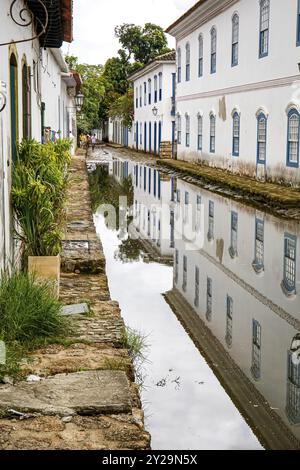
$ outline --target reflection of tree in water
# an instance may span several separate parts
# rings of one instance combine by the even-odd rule
[[[134,239],[128,238],[124,240],[123,240],[115,254],[115,259],[118,260],[122,261],[124,263],[134,262],[139,260],[141,256],[142,249],[140,241]]]
[[[92,208],[95,213],[100,205],[111,205],[115,208],[116,214],[116,227],[107,227],[119,230],[120,226],[120,216],[119,212],[120,208],[120,197],[127,197],[127,210],[132,207],[133,204],[134,194],[131,177],[125,178],[121,185],[115,178],[109,174],[107,165],[99,165],[94,172],[89,173],[89,178]],[[127,213],[127,222],[130,223],[131,219],[129,213]]]

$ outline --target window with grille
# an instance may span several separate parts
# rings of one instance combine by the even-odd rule
[[[159,101],[163,100],[162,99],[162,74],[160,71],[159,76]]]
[[[181,116],[178,116],[177,119],[177,143],[180,144],[181,144],[182,137],[181,122]]]
[[[174,279],[176,285],[178,282],[179,266],[179,254],[178,250],[175,250],[175,262]]]
[[[186,45],[186,81],[189,81],[190,79],[190,45],[188,42]]]
[[[253,320],[252,331],[252,358],[251,371],[252,375],[255,380],[259,380],[261,376],[261,327],[260,323],[255,320]]]
[[[288,353],[288,360],[287,383],[286,411],[286,412],[289,419],[293,424],[300,425],[300,364],[295,362],[294,351],[289,350]]]
[[[214,203],[213,201],[209,201],[209,215],[208,226],[209,224],[208,231],[208,239],[209,241],[213,240],[214,236]]]
[[[207,278],[207,287],[206,306],[206,319],[209,321],[211,321],[212,317],[212,280],[211,278]]]
[[[256,219],[255,224],[255,251],[254,264],[254,268],[259,272],[263,270],[264,266],[264,221],[259,219]]]
[[[195,296],[194,303],[195,307],[198,307],[199,305],[199,287],[200,281],[199,268],[197,267],[195,267]]]
[[[232,150],[233,156],[239,156],[240,144],[240,117],[238,113],[236,111],[233,116],[233,152]]]
[[[181,83],[181,72],[182,68],[181,59],[181,50],[179,47],[177,54],[177,79],[178,83]]]
[[[157,103],[158,97],[158,82],[157,75],[155,75],[154,78],[154,102]]]
[[[284,277],[283,281],[284,287],[288,293],[292,293],[295,291],[296,287],[296,237],[290,235],[286,235],[284,241]]]
[[[233,258],[237,256],[238,252],[237,248],[238,228],[238,215],[236,212],[232,211],[231,214],[231,243],[229,251],[231,257]]]
[[[231,62],[232,66],[234,66],[238,65],[238,61],[239,41],[239,15],[235,14],[232,19],[232,58]]]
[[[257,162],[260,163],[265,164],[266,160],[266,154],[267,132],[267,120],[265,115],[261,113],[258,117],[258,127],[257,158]]]
[[[297,110],[293,109],[288,113],[288,138],[287,161],[287,165],[292,166],[299,167],[299,127],[300,123],[299,114]]]
[[[211,153],[215,153],[215,148],[216,130],[216,117],[212,114],[210,117],[210,151]]]
[[[186,116],[186,147],[189,147],[190,145],[190,118],[187,114]]]
[[[227,346],[230,347],[232,346],[232,341],[233,337],[232,332],[233,334],[233,299],[229,296],[227,296],[227,303],[226,301],[227,306],[226,325],[226,334],[225,338]]]
[[[151,92],[152,92],[151,87],[151,79],[149,79],[148,82],[148,104],[151,105],[151,99],[152,101]]]
[[[196,220],[195,227],[196,231],[199,231],[201,227],[201,210],[202,200],[201,196],[197,195],[196,215]]]
[[[198,63],[198,76],[199,78],[203,76],[203,52],[204,50],[203,37],[204,36],[200,35],[198,41],[199,52]]]
[[[198,127],[198,138],[197,147],[199,151],[202,151],[203,139],[203,119],[201,115],[198,115],[198,119],[197,117],[198,123],[197,121]]]
[[[183,258],[183,281],[182,288],[185,293],[187,289],[187,258],[185,255]]]
[[[217,73],[216,72],[216,57],[217,39],[217,35],[216,28],[212,28],[211,33],[211,74]]]

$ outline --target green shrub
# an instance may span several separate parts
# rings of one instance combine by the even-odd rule
[[[70,161],[70,140],[59,140],[55,143],[50,142],[43,145],[33,140],[23,141],[19,148],[17,161],[13,169],[12,198],[13,206],[17,222],[19,238],[24,242],[26,255],[39,256],[50,256],[59,254],[61,237],[61,228],[67,183],[67,166]]]

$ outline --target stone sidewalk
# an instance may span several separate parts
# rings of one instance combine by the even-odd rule
[[[86,303],[90,306],[90,315],[75,314],[70,316],[72,327],[72,335],[64,345],[57,344],[48,346],[32,353],[22,366],[27,376],[32,375],[40,377],[37,382],[24,382],[0,386],[0,450],[22,449],[73,450],[142,450],[150,448],[150,435],[144,430],[143,416],[138,387],[134,382],[134,374],[132,362],[123,344],[124,326],[118,303],[111,301],[105,269],[105,259],[100,241],[96,234],[91,210],[89,188],[84,155],[80,154],[72,159],[67,208],[67,222],[62,248],[61,300],[66,305]]]

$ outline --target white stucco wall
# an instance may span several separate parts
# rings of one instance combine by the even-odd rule
[[[18,124],[18,138],[20,142],[23,137],[23,111],[22,88],[22,68],[25,63],[30,68],[31,100],[31,137],[40,142],[42,137],[41,126],[41,112],[42,102],[46,103],[45,126],[51,126],[52,130],[58,131],[60,122],[63,129],[67,129],[67,122],[69,118],[65,112],[67,106],[74,106],[72,100],[67,95],[67,90],[61,79],[61,71],[66,70],[62,60],[61,65],[58,64],[50,50],[40,49],[38,40],[31,41],[8,45],[0,47],[0,77],[1,89],[5,92],[7,100],[6,107],[0,114],[0,270],[6,265],[15,264],[18,251],[14,245],[12,226],[12,218],[10,202],[11,168],[12,164],[11,133],[10,74],[9,60],[12,53],[15,55],[17,64]],[[35,36],[32,26],[20,27],[10,17],[10,9],[12,2],[8,0],[1,0],[1,9],[2,25],[0,31],[0,43],[5,43],[11,41],[18,41],[31,38]],[[20,21],[18,13],[22,7],[22,1],[15,3],[13,12],[16,19]],[[61,100],[61,114],[59,117],[59,96]]]

